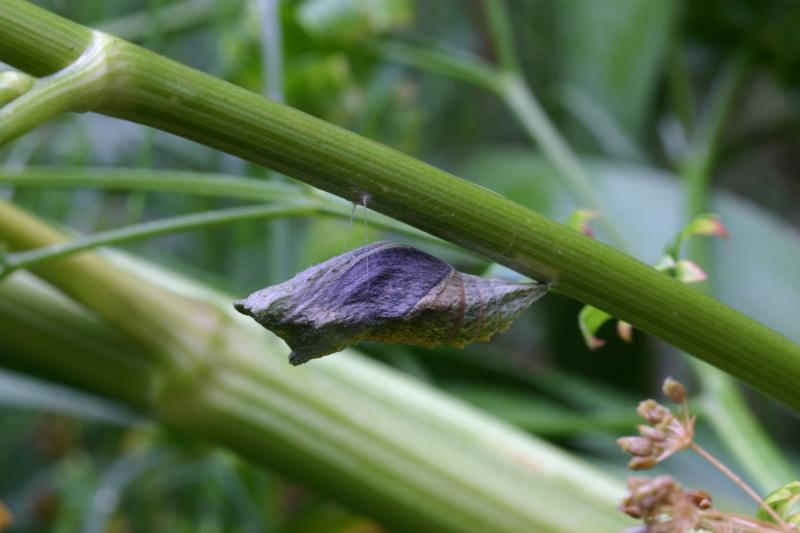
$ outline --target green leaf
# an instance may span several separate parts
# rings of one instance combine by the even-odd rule
[[[565,224],[571,228],[584,234],[590,237],[593,237],[593,231],[589,223],[590,221],[599,217],[600,213],[591,209],[582,208],[576,210],[567,220]]]
[[[558,57],[559,69],[564,73],[562,82],[577,88],[603,110],[608,112],[632,138],[638,138],[647,119],[647,115],[656,87],[678,4],[668,0],[562,0],[553,4],[556,9],[556,30],[558,35],[554,49],[559,51]]]
[[[579,327],[587,347],[591,350],[595,350],[605,345],[606,342],[596,337],[596,333],[605,323],[613,318],[611,315],[591,306],[587,305],[583,307],[578,316]]]
[[[773,492],[765,499],[765,503],[775,510],[779,516],[791,525],[800,526],[800,481],[794,481],[787,484]],[[775,522],[769,514],[763,509],[758,509],[757,518],[774,523]]]
[[[414,12],[412,3],[407,0],[306,0],[299,5],[296,13],[298,23],[309,33],[318,38],[344,40],[356,40],[406,27],[413,19]]]

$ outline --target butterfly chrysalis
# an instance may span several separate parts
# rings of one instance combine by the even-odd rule
[[[462,347],[473,342],[489,340],[495,333],[505,331],[523,310],[547,292],[547,284],[517,283],[483,278],[458,272],[450,265],[414,247],[383,241],[367,245],[311,267],[283,283],[260,290],[233,304],[238,311],[251,317],[286,341],[292,350],[289,359],[294,366],[336,352],[365,340],[419,345],[431,347],[444,345]]]

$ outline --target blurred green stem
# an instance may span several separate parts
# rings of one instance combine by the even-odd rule
[[[261,44],[263,87],[263,95],[277,102],[284,102],[283,79],[284,81],[283,43],[280,0],[259,0],[259,6],[261,13]],[[270,283],[278,283],[291,277],[294,269],[296,254],[295,249],[292,245],[292,235],[293,229],[288,221],[278,220],[269,226],[269,275]],[[286,178],[270,171],[267,177],[276,182],[282,182]]]
[[[676,114],[680,122],[684,135],[685,139],[690,139],[694,132],[694,127],[695,107],[693,99],[688,69],[686,65],[684,54],[682,47],[682,41],[675,36],[677,42],[673,44],[670,57],[669,66],[669,95]]]
[[[513,33],[505,0],[484,0],[484,6],[487,16],[489,33],[493,41],[498,64],[503,71],[515,74],[520,73],[521,69],[514,44]]]
[[[481,254],[535,279],[554,282],[560,292],[607,312],[708,361],[795,408],[800,408],[795,386],[800,380],[800,346],[727,306],[660,273],[629,256],[487,190],[375,142],[125,42],[93,32],[21,0],[4,0],[0,5],[0,61],[43,77],[77,62],[89,76],[84,105],[94,111],[157,127],[283,172],[356,203],[369,193],[371,208]],[[0,138],[4,144],[24,130],[6,127],[6,121],[15,122],[4,107],[0,116]],[[88,43],[90,53],[104,60],[91,66],[82,58]],[[87,302],[96,307],[92,294],[86,294]],[[166,330],[151,334],[175,336]]]
[[[43,262],[53,260],[101,246],[123,243],[162,235],[232,223],[267,220],[283,217],[307,216],[322,211],[316,204],[298,202],[291,204],[237,207],[174,217],[130,225],[97,233],[70,241],[36,249],[8,254],[0,258],[0,279],[19,268],[28,268]]]
[[[713,367],[691,357],[687,357],[702,385],[702,392],[699,399],[708,415],[706,419],[712,425],[722,442],[745,469],[764,496],[794,478],[794,470],[754,416],[737,385],[728,375]],[[687,221],[710,209],[710,184],[724,126],[734,106],[739,90],[751,65],[750,54],[740,51],[726,63],[714,85],[682,168],[686,198],[686,215]],[[714,267],[708,239],[694,238],[687,242],[689,257],[709,273],[712,281]],[[708,282],[698,285],[698,290],[711,293],[711,288]]]
[[[120,18],[99,23],[97,27],[102,31],[130,41],[140,41],[149,38],[152,34],[153,20],[158,19],[159,29],[162,34],[177,32],[191,28],[212,20],[214,16],[220,14],[220,8],[228,10],[236,6],[236,2],[220,2],[216,0],[187,0],[163,6],[162,5],[156,14],[151,8]]]
[[[557,172],[563,184],[578,206],[596,210],[603,216],[597,221],[612,244],[621,249],[625,248],[624,239],[609,213],[596,193],[588,175],[579,161],[548,116],[535,96],[519,73],[503,71],[466,54],[455,55],[444,51],[430,50],[398,43],[383,43],[377,50],[386,58],[476,85],[496,94],[504,101],[530,138],[538,145],[547,159]]]
[[[221,197],[254,202],[295,202],[302,201],[314,203],[316,212],[349,219],[351,212],[350,207],[336,198],[312,189],[284,183],[220,174],[185,171],[173,171],[113,168],[28,167],[23,169],[0,169],[0,186],[7,185],[19,188],[75,188],[84,187],[115,190],[179,193],[215,197]],[[386,230],[442,245],[450,246],[448,243],[408,225],[380,214],[370,216],[370,223]]]

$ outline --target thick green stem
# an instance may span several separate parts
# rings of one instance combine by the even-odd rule
[[[734,381],[719,370],[700,361],[689,359],[704,388],[700,400],[708,415],[707,419],[731,454],[737,459],[760,489],[764,495],[794,479],[794,470],[755,418]],[[686,216],[689,220],[710,209],[710,182],[717,152],[726,120],[734,106],[740,85],[749,69],[749,54],[739,53],[727,64],[722,74],[716,82],[683,169],[683,174],[686,193]],[[708,239],[696,238],[688,242],[689,257],[710,273],[713,282],[713,264]],[[712,292],[709,283],[704,283],[698,289],[708,293]]]
[[[112,39],[103,66],[109,77],[106,86],[112,95],[97,102],[97,111],[160,128],[275,169],[357,203],[367,193],[371,208],[468,248],[531,277],[555,283],[562,293],[604,310],[695,355],[796,408],[800,408],[796,385],[800,380],[800,346],[738,312],[662,274],[632,258],[482,188],[377,143],[124,42]],[[80,46],[91,33],[70,21],[51,16],[43,17],[41,9],[20,0],[5,0],[0,6],[0,42],[15,44],[0,50],[0,60],[23,69],[34,55],[49,53],[39,47],[39,34],[63,36],[62,47]],[[53,54],[55,58],[70,61],[64,54]]]
[[[448,55],[440,52],[423,52],[417,48],[405,46],[394,49],[390,57],[399,61],[479,85],[496,92],[504,99],[531,136],[559,171],[559,175],[570,193],[578,204],[597,207],[599,203],[593,186],[569,147],[560,136],[523,80],[517,75],[505,76],[499,73],[493,78],[483,73],[492,67],[453,58],[453,62],[458,68],[448,64]],[[699,361],[695,361],[694,368],[703,385],[706,408],[717,415],[711,419],[716,431],[763,489],[768,490],[786,480],[789,470],[785,460],[751,414],[732,380],[717,370]],[[735,87],[735,79],[740,73],[722,80],[720,91],[722,98],[716,98],[713,103],[716,108],[709,111],[710,120],[706,121],[684,169],[689,191],[687,202],[689,213],[695,215],[705,211],[708,180],[712,163],[711,152],[717,141],[707,142],[717,136]],[[679,69],[673,72],[673,79],[681,91],[682,105],[686,103],[686,72]],[[499,48],[507,47],[509,36],[493,24],[492,33]],[[707,252],[704,243],[693,250],[700,263],[704,263]],[[609,234],[618,235],[612,221],[607,220]],[[503,10],[492,2],[487,3],[495,10]],[[693,128],[689,120],[684,123],[688,131]],[[741,56],[737,61],[743,65],[747,59]],[[683,111],[692,110],[690,104]]]

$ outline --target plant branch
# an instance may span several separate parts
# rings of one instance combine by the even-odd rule
[[[0,72],[0,107],[17,98],[29,90],[34,84],[36,79],[26,74],[15,71]]]
[[[371,208],[472,250],[533,278],[556,283],[560,292],[594,306],[678,346],[796,408],[800,407],[795,385],[800,381],[800,346],[742,314],[666,276],[628,256],[482,188],[377,143],[132,45],[113,39],[114,50],[104,67],[114,79],[125,79],[125,84],[113,84],[114,98],[97,103],[97,111],[149,125],[194,140],[269,167],[355,202],[370,193]],[[73,58],[39,45],[41,34],[62,36],[61,50],[87,43],[83,28],[20,0],[5,0],[0,6],[0,42],[13,44],[0,48],[0,60],[24,70],[38,54],[52,56],[35,64],[64,68]]]
[[[505,0],[484,0],[484,8],[486,11],[489,29],[489,33],[492,38],[499,65],[504,72],[512,74],[521,72],[513,41],[513,34]]]
[[[767,504],[753,489],[731,470],[710,453],[693,441],[689,447],[721,472],[740,488],[765,511],[781,526],[788,529],[786,522],[780,517],[774,509]]]
[[[700,361],[687,358],[702,383],[701,403],[709,414],[708,419],[721,441],[738,460],[762,490],[768,492],[790,480],[794,470],[753,415],[736,384],[730,377]],[[750,59],[747,53],[738,53],[727,63],[712,90],[702,118],[696,125],[696,134],[683,166],[683,175],[686,197],[686,217],[689,221],[696,216],[709,210],[710,183],[721,138],[727,118],[735,104],[739,89],[750,67]],[[713,265],[708,239],[696,238],[688,241],[689,257],[713,275]],[[698,290],[710,293],[710,284],[704,283],[699,285]]]
[[[763,488],[775,487],[785,482],[786,473],[791,471],[781,454],[753,417],[732,380],[699,360],[692,365],[703,384],[704,394],[703,401],[708,411],[721,414],[711,420],[721,438]],[[593,186],[574,154],[547,117],[540,105],[520,76],[503,76],[499,71],[496,78],[505,81],[482,84],[486,89],[495,91],[504,99],[533,139],[537,141],[554,166],[570,194],[579,205],[593,206],[603,212]],[[746,55],[742,54],[734,60],[728,74],[721,79],[706,120],[696,131],[696,138],[684,169],[689,189],[688,201],[690,218],[707,210],[706,203],[709,174],[720,132],[737,86],[748,62]],[[447,67],[447,56],[442,54],[433,61],[413,47],[406,47],[391,57],[396,60],[445,75],[454,74]],[[688,98],[685,75],[686,71],[673,70],[673,78],[684,93],[680,97]],[[693,259],[699,256],[700,264],[707,253],[700,238],[695,240]],[[612,237],[619,234],[609,216],[600,220],[606,224],[606,230]],[[469,82],[481,82],[480,76],[455,76]],[[680,68],[680,56],[675,55],[676,65]],[[621,237],[613,240],[621,246]],[[687,122],[686,127],[693,129]]]
[[[66,242],[35,249],[8,254],[3,257],[0,266],[0,279],[18,269],[31,267],[46,261],[50,261],[97,247],[128,242],[168,234],[232,223],[251,221],[262,221],[282,217],[307,216],[319,211],[318,206],[307,202],[297,202],[293,204],[238,207],[204,212],[151,221],[103,231]]]
[[[350,207],[339,199],[313,189],[280,182],[201,172],[112,168],[27,167],[23,169],[0,169],[0,185],[7,185],[19,188],[75,188],[84,187],[122,191],[143,191],[176,193],[229,198],[254,202],[290,202],[305,201],[314,203],[319,213],[344,218],[351,217]],[[385,230],[442,245],[451,246],[450,244],[408,225],[380,214],[376,214],[370,217],[370,224]]]

